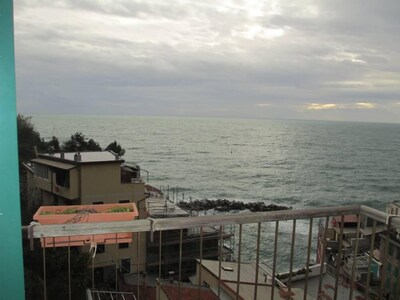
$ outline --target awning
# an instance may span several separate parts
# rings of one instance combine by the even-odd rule
[[[30,160],[34,163],[38,163],[44,165],[53,167],[61,169],[68,170],[72,169],[76,167],[75,165],[69,164],[64,163],[51,160],[37,158]]]

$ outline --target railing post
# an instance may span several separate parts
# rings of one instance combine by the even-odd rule
[[[0,284],[1,298],[8,299],[24,299],[24,286],[23,263],[19,188],[18,158],[16,118],[15,75],[14,48],[13,13],[13,0],[2,0],[0,3],[0,135],[2,142],[2,147],[0,147],[0,170],[1,174],[0,187],[2,198],[0,201],[0,228],[2,228],[2,237],[0,245],[1,260],[0,269]]]
[[[359,239],[361,223],[361,215],[357,215],[357,232],[354,252],[354,260],[353,260],[351,276],[350,283],[350,292],[349,299],[353,299],[353,288],[357,285],[357,281],[355,280],[357,263],[358,251],[359,243]]]
[[[311,249],[312,245],[312,239],[313,221],[314,223],[313,218],[310,218],[309,221],[309,226],[308,241],[307,252],[306,265],[305,282],[303,299],[306,300],[307,297],[308,287],[310,262]]]
[[[277,260],[278,251],[278,247],[279,221],[276,221],[275,224],[274,246],[273,255],[273,265],[271,283],[271,299],[273,300],[274,298],[275,292],[274,294],[275,288],[275,284],[276,284],[275,280],[276,276]]]
[[[258,292],[259,270],[260,253],[260,249],[261,227],[261,223],[258,223],[257,237],[256,248],[256,261],[255,280],[254,295],[254,299],[258,298],[257,294]]]

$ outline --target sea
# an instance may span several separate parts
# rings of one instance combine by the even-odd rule
[[[103,147],[116,140],[126,151],[123,158],[128,162],[136,163],[148,172],[148,183],[169,193],[174,200],[205,199],[224,199],[248,202],[258,201],[300,208],[326,207],[353,204],[364,204],[384,211],[386,203],[400,199],[400,124],[335,122],[330,121],[280,120],[176,117],[68,115],[67,115],[33,115],[31,121],[44,139],[50,139],[53,135],[64,141],[76,132],[82,132],[86,137],[94,139]],[[296,261],[300,266],[304,259],[309,223],[300,221],[296,225],[296,242],[300,250],[296,251]],[[245,226],[243,242],[246,246],[242,252],[247,260],[254,260],[255,224]],[[268,261],[272,251],[274,224],[267,224],[262,227],[263,238],[262,246],[264,250],[262,258]],[[288,250],[287,244],[291,237],[292,221],[280,226],[280,237],[284,255],[279,260],[282,266],[287,262]],[[216,212],[203,212],[210,215]],[[237,227],[234,231],[237,240]],[[237,250],[237,243],[232,247]]]

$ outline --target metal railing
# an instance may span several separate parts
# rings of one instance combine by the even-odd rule
[[[81,235],[112,234],[123,232],[133,232],[138,239],[144,234],[148,236],[149,243],[154,247],[155,236],[158,240],[158,271],[151,273],[137,267],[135,294],[137,299],[146,299],[146,293],[141,292],[147,278],[154,277],[158,283],[157,298],[172,291],[163,288],[162,282],[169,279],[169,288],[175,287],[174,299],[183,299],[187,296],[183,280],[187,279],[182,271],[185,261],[184,240],[185,230],[191,228],[199,228],[197,258],[194,262],[197,270],[191,281],[196,291],[190,299],[201,299],[206,287],[219,298],[230,299],[399,299],[399,278],[400,266],[394,267],[399,261],[400,251],[395,248],[398,242],[393,229],[400,225],[399,218],[362,205],[252,213],[246,213],[208,216],[158,219],[146,219],[123,222],[51,225],[35,225],[28,228],[30,239],[52,238]],[[165,246],[164,233],[171,230],[179,231],[179,236],[174,251],[178,260],[174,268],[165,265]],[[204,238],[204,229],[211,226],[218,229],[215,244],[217,256],[215,260],[205,259]],[[225,229],[236,225],[233,261],[225,261],[223,251]],[[118,263],[118,254],[116,249],[115,270],[115,293],[119,288],[117,282],[121,279]],[[344,216],[356,215],[356,222],[350,230]],[[136,252],[138,266],[143,249],[138,245],[131,250]],[[331,222],[333,218],[340,221],[336,228],[332,228]],[[360,248],[361,238],[365,246],[367,238],[368,250]],[[50,282],[44,278],[44,294],[46,300],[46,286]],[[46,275],[45,248],[43,248],[44,258],[43,268]],[[349,229],[352,233],[350,241],[345,237]],[[92,272],[92,290],[96,289],[94,277]]]

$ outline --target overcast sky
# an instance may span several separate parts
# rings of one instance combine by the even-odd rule
[[[187,1],[183,0],[57,0],[15,0],[14,4],[18,111],[27,114],[49,113],[112,114],[281,118],[390,122],[400,122],[400,0],[335,0],[317,1],[309,0],[275,1],[244,0],[240,1],[218,0]]]

